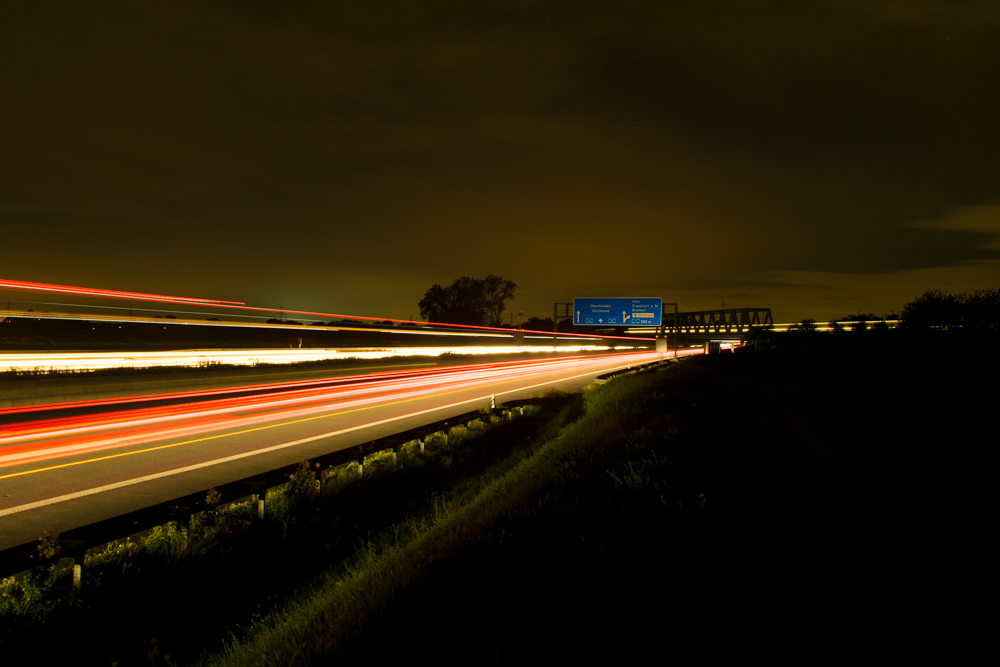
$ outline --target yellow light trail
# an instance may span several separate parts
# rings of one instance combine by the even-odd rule
[[[56,352],[0,354],[0,370],[24,371],[29,370],[80,371],[117,368],[142,368],[168,366],[186,366],[191,367],[218,364],[253,366],[259,364],[289,364],[320,361],[358,359],[372,360],[393,357],[427,356],[434,357],[444,354],[471,355],[510,354],[540,352],[558,352],[562,353],[611,350],[609,346],[587,345],[533,345],[529,346],[477,346],[378,348],[313,348],[229,350],[193,350],[150,352],[90,352],[70,353]],[[616,350],[635,349],[631,346],[615,346]]]
[[[18,477],[70,467],[145,453],[234,436],[267,430],[275,428],[324,419],[381,407],[385,407],[427,399],[426,395],[410,398],[365,406],[333,413],[328,413],[231,432],[213,435],[185,441],[114,454],[40,468],[1,475],[0,480]],[[473,387],[468,386],[455,390],[436,393],[435,396],[445,396],[470,390]],[[498,386],[520,381],[520,377],[507,380],[494,382]],[[524,388],[529,389],[549,384],[562,380],[555,380]],[[568,379],[583,377],[593,373],[585,373]],[[430,411],[444,409],[452,406],[445,406],[440,408],[434,408]],[[620,368],[631,367],[630,363]],[[510,392],[493,392],[497,394]]]

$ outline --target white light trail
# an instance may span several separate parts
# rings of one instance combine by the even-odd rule
[[[196,367],[217,364],[237,365],[284,364],[330,360],[365,359],[378,359],[391,357],[438,356],[443,354],[476,355],[530,353],[574,353],[586,351],[609,351],[611,347],[592,345],[482,346],[379,348],[349,348],[331,349],[315,348],[223,350],[192,350],[149,352],[41,352],[0,354],[0,371],[81,371],[116,368],[140,368],[170,366]],[[631,346],[616,346],[614,350],[641,349]]]
[[[553,372],[579,371],[607,364],[623,357],[599,355],[498,363],[380,374],[374,377],[334,378],[317,387],[317,381],[285,384],[286,390],[217,399],[215,390],[206,390],[207,400],[18,423],[0,427],[0,467],[213,432],[367,406],[387,401],[407,401],[442,392],[452,392],[539,376]],[[659,359],[660,354],[645,352],[624,355],[632,364]]]

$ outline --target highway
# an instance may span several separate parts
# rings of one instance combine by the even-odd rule
[[[395,350],[346,348],[317,355],[315,350],[208,350],[121,354],[116,353],[50,354],[64,363],[32,363],[22,361],[38,355],[18,354],[19,362],[28,368],[87,371],[134,366],[128,373],[72,372],[0,380],[0,424],[8,422],[5,408],[26,407],[41,403],[70,403],[85,399],[125,397],[282,382],[347,375],[358,375],[377,371],[426,368],[463,365],[471,362],[480,363],[508,360],[545,358],[595,352],[584,346],[526,346],[517,348],[451,348],[444,351],[425,348],[405,348],[390,356]],[[0,354],[0,372],[14,355]],[[167,360],[166,367],[157,368],[159,360]],[[267,361],[266,365],[254,365],[256,359]],[[609,352],[603,346],[596,351]]]
[[[342,376],[120,398],[107,398],[0,409],[0,549],[36,540],[44,531],[60,532],[330,452],[379,439],[410,428],[486,406],[494,393],[498,402],[522,398],[550,389],[579,390],[600,374],[661,358],[657,353],[646,351],[599,355],[583,355],[429,368],[388,370],[365,375]]]

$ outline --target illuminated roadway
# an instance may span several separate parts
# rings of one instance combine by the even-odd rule
[[[555,388],[578,391],[602,373],[660,359],[659,354],[646,351],[395,371],[365,375],[135,397],[58,404],[58,409],[14,407],[0,411],[6,422],[0,426],[0,549],[35,540],[45,531],[60,532],[331,452],[392,435],[401,431],[486,406],[494,393],[499,403]]]

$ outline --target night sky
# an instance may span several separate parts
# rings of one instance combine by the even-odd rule
[[[660,296],[687,309],[771,306],[777,322],[895,310],[928,288],[958,290],[1000,286],[1000,3],[925,1],[666,2],[200,2],[5,2],[0,5],[0,278],[243,301],[253,305],[400,318],[419,317],[417,302],[432,283],[494,272],[521,285],[512,306],[541,317],[575,296]]]

